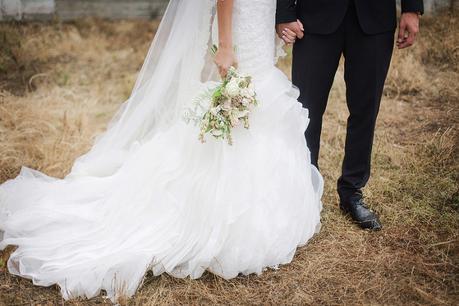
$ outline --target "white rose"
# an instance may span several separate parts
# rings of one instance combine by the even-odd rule
[[[247,98],[252,98],[255,94],[255,93],[252,89],[248,88],[245,88],[241,90],[241,95]]]
[[[251,103],[252,100],[249,98],[243,98],[242,101],[242,105],[247,106]]]
[[[250,97],[248,96],[248,92],[247,88],[244,88],[240,90],[240,95],[244,97],[248,97],[246,98]]]
[[[242,85],[240,87],[246,88],[247,86],[247,82],[245,77],[239,77],[237,80],[238,84]]]
[[[240,89],[237,80],[233,79],[226,85],[225,90],[226,94],[231,97],[235,97],[235,96],[239,95]]]

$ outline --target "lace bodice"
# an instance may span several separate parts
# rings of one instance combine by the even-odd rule
[[[233,23],[233,40],[236,47],[236,55],[238,59],[239,69],[254,75],[261,75],[266,71],[272,69],[275,61],[275,22],[276,0],[234,0]]]

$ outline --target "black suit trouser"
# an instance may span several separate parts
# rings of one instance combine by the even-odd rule
[[[394,31],[371,35],[365,34],[360,27],[355,8],[351,3],[342,22],[335,33],[325,35],[305,33],[305,37],[295,43],[293,49],[293,58],[292,81],[300,90],[299,101],[309,110],[310,122],[305,134],[310,151],[312,163],[318,166],[318,161],[322,123],[322,118],[325,111],[329,94],[341,55],[345,58],[344,76],[346,85],[346,98],[348,109],[350,114],[347,121],[347,132],[345,146],[345,155],[342,166],[342,174],[338,181],[338,191],[342,201],[356,195],[361,196],[361,190],[366,184],[370,176],[371,154],[376,120],[378,113],[384,85],[390,63],[394,42]]]

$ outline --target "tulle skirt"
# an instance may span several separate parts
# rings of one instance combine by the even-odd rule
[[[226,279],[234,278],[239,274],[262,273],[266,268],[288,263],[292,260],[297,247],[305,244],[319,229],[323,180],[316,168],[310,164],[310,155],[304,136],[308,121],[308,113],[297,100],[298,92],[278,69],[274,69],[260,81],[254,80],[260,105],[251,113],[251,129],[235,128],[233,135],[234,144],[230,147],[226,142],[208,137],[204,145],[198,141],[198,129],[179,120],[167,130],[159,132],[146,142],[133,146],[122,166],[109,176],[69,175],[63,179],[53,178],[24,166],[17,177],[0,185],[0,229],[2,233],[0,250],[9,245],[18,246],[8,261],[8,268],[11,273],[32,279],[34,284],[44,286],[58,284],[65,299],[81,296],[94,297],[103,289],[114,302],[118,296],[130,296],[134,294],[148,269],[156,275],[164,272],[177,277],[198,278],[207,270]]]

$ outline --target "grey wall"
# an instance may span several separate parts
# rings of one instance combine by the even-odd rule
[[[92,16],[115,19],[124,19],[137,18],[146,19],[161,16],[167,6],[168,0],[0,0],[0,20],[11,19],[24,20],[37,19],[50,19],[55,16],[63,20],[75,19],[79,17]]]
[[[0,0],[0,20],[5,19],[25,19],[46,18],[54,13],[55,9],[55,5],[54,0]]]
[[[161,16],[167,6],[168,0],[0,0],[0,20],[16,19],[19,20],[23,19],[27,20],[34,19],[50,19],[56,16],[61,19],[66,20],[86,16],[96,16],[106,18],[116,19],[143,18],[143,19]],[[431,14],[439,10],[452,7],[454,2],[455,8],[459,8],[459,0],[424,0],[426,13]],[[201,0],[183,0],[186,1],[203,1]]]
[[[64,20],[77,18],[84,16],[95,16],[114,19],[133,18],[141,18],[145,19],[157,17],[162,15],[167,5],[168,1],[166,0],[87,0],[55,0],[56,4],[56,11],[58,16]]]

